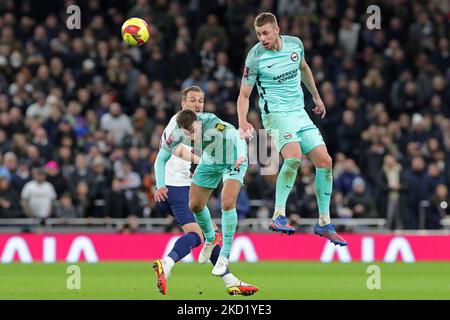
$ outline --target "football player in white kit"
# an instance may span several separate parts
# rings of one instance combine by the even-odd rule
[[[166,279],[170,276],[173,266],[179,261],[191,252],[192,249],[201,245],[204,241],[204,237],[202,231],[189,207],[189,191],[191,184],[191,173],[190,171],[191,163],[198,163],[200,158],[194,154],[191,147],[181,144],[166,163],[165,172],[165,187],[158,188],[155,195],[155,199],[163,210],[173,215],[185,234],[176,241],[172,250],[167,256],[153,263],[153,267],[157,275],[157,286],[162,294],[166,294],[167,290]],[[191,86],[186,88],[182,92],[182,109],[188,109],[198,113],[203,111],[204,103],[204,93],[199,86]],[[238,280],[227,268],[227,272],[221,276],[227,289],[227,293],[231,295],[251,295],[257,292],[258,288]],[[172,139],[172,132],[177,128],[176,115],[171,118],[165,129],[161,139],[162,143],[166,143],[170,145],[170,139]],[[210,260],[214,266],[219,257],[221,236],[220,233],[216,232],[216,238],[213,243],[215,246],[211,255]],[[214,223],[214,227],[217,232],[217,227]]]

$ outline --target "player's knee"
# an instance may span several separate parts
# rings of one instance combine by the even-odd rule
[[[301,160],[302,156],[300,145],[301,144],[297,143],[291,142],[292,143],[288,143],[281,148],[281,153],[284,159],[290,159],[295,158]]]
[[[286,169],[292,172],[292,173],[296,173],[301,164],[301,160],[297,158],[289,158],[285,160],[283,165],[284,165],[288,168]]]
[[[194,231],[193,232],[197,233],[200,239],[200,244],[204,243],[204,237],[202,232],[199,226],[199,229]]]
[[[185,234],[192,233],[194,233],[198,235],[200,239],[201,244],[202,243],[204,242],[204,238],[203,233],[200,227],[197,223],[188,223],[190,224],[183,225],[182,228]]]
[[[194,212],[194,214],[200,212],[204,209],[204,205],[196,201],[190,200],[189,203],[189,207],[192,212]]]
[[[322,158],[314,165],[318,168],[324,168],[331,169],[332,167],[332,159],[328,154]]]
[[[221,200],[221,206],[223,211],[228,211],[234,209],[236,206],[236,199],[232,198],[234,197],[224,196]]]

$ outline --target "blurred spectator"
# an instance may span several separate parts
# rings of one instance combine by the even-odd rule
[[[54,187],[50,183],[46,181],[46,171],[42,168],[37,168],[33,170],[33,180],[25,184],[21,193],[21,202],[23,210],[28,217],[35,218],[47,218],[51,215],[54,203],[57,197]]]
[[[110,105],[109,112],[102,116],[100,124],[101,129],[105,131],[112,136],[113,142],[116,144],[120,144],[125,136],[132,133],[132,129],[131,122],[127,115],[122,114],[121,107],[118,103],[114,103]]]
[[[391,229],[401,229],[403,225],[404,205],[402,193],[402,185],[404,189],[406,181],[402,172],[402,167],[393,155],[389,154],[384,156],[382,170],[379,172],[376,180],[378,189],[380,190],[379,201],[379,210],[382,212],[381,217],[385,217],[387,220],[387,227]]]
[[[11,174],[9,170],[6,166],[0,166],[0,175],[5,177],[9,180],[7,181],[11,181]]]
[[[147,147],[140,148],[132,146],[128,151],[128,159],[131,164],[132,167],[135,172],[138,173],[139,177],[143,177],[151,171],[151,167],[148,161],[148,155],[149,151]]]
[[[56,191],[58,198],[65,192],[68,188],[67,184],[60,170],[60,166],[57,162],[52,160],[53,161],[49,161],[45,166],[45,168],[47,175],[47,181],[53,186]]]
[[[89,187],[90,193],[90,200],[92,203],[91,211],[87,215],[96,218],[100,218],[108,216],[107,207],[107,198],[110,191],[111,181],[110,183],[109,175],[106,171],[105,164],[104,160],[99,156],[94,158],[92,164],[92,174],[88,178]]]
[[[148,0],[137,0],[136,2],[131,8],[128,12],[128,17],[143,17],[151,13],[151,8]]]
[[[47,132],[42,127],[38,127],[34,132],[34,137],[32,140],[33,145],[34,145],[38,148],[40,156],[44,159],[47,160],[51,159],[53,154],[53,149],[47,137]]]
[[[332,209],[332,217],[334,216],[340,218],[352,218],[353,214],[352,210],[347,207],[345,201],[345,200],[341,192],[335,192],[334,194],[333,192],[332,206],[331,211]]]
[[[154,129],[154,121],[151,119],[149,119],[144,108],[137,108],[134,114],[131,119],[133,130],[134,128],[134,134],[136,135],[140,135],[144,140],[146,145],[150,142],[151,135]]]
[[[356,177],[359,177],[360,172],[353,159],[349,158],[345,159],[342,172],[335,178],[335,188],[343,194],[344,196],[352,190],[352,188],[353,182]]]
[[[214,44],[212,40],[207,39],[203,43],[203,44],[199,53],[199,58],[203,73],[211,77],[212,73],[216,66],[216,53],[214,49]]]
[[[73,218],[77,218],[81,217],[81,216],[74,205],[73,206],[72,199],[70,193],[63,193],[60,198],[55,207],[55,216],[59,218],[68,219]]]
[[[353,22],[351,18],[355,17],[354,16],[353,10],[349,8],[347,11],[349,13],[351,12],[350,16],[348,15],[341,20],[341,26],[338,32],[339,45],[341,46],[345,53],[349,56],[353,56],[355,53],[358,45],[359,33],[361,29],[361,24]]]
[[[120,177],[121,181],[120,179],[121,186],[123,190],[134,190],[140,187],[141,185],[141,180],[140,175],[133,171],[133,169],[131,163],[127,160],[126,160],[122,162],[120,173],[116,174],[116,177]]]
[[[7,139],[6,132],[2,129],[0,129],[0,153],[2,153],[2,154],[11,150],[11,144],[9,140]]]
[[[127,200],[125,196],[125,193],[122,187],[120,179],[112,179],[112,186],[111,190],[108,195],[106,201],[107,205],[106,216],[113,218],[123,218],[127,216],[129,212],[127,204],[128,204]]]
[[[11,188],[10,182],[7,176],[0,174],[0,218],[19,218],[23,217],[23,215],[20,206],[19,196],[16,190],[12,186]]]
[[[347,196],[347,206],[352,212],[352,218],[376,218],[377,214],[374,201],[372,197],[368,192],[366,188],[366,183],[362,178],[358,177],[353,180],[352,185],[352,190]]]
[[[222,51],[228,49],[228,37],[225,31],[225,28],[219,24],[219,21],[217,16],[213,14],[209,14],[207,17],[207,22],[201,26],[197,33],[196,38],[196,48],[199,52],[204,45],[205,41],[210,40],[215,49]]]
[[[431,201],[430,196],[428,192],[429,188],[430,180],[425,169],[425,163],[423,158],[419,156],[412,158],[411,166],[407,170],[405,174],[406,186],[406,190],[407,208],[404,222],[404,226],[406,230],[417,229],[420,227],[420,214],[421,210],[424,210],[425,205],[425,201]]]
[[[27,109],[26,113],[26,117],[31,118],[37,118],[41,120],[43,123],[49,117],[51,112],[51,108],[49,104],[47,103],[46,98],[45,94],[41,91],[38,91],[34,93],[34,95],[35,103],[31,104]],[[54,99],[50,96],[47,100],[50,99]]]
[[[175,46],[175,50],[169,54],[169,58],[170,64],[169,62],[170,74],[172,79],[177,86],[181,86],[182,81],[188,77],[192,68],[193,62],[193,57],[189,54],[187,44],[181,40],[177,40]]]
[[[199,68],[195,67],[191,70],[191,71],[190,75],[183,81],[181,85],[181,89],[183,89],[190,86],[198,86],[205,92],[207,89],[207,78],[206,76],[202,74],[202,72]]]
[[[10,180],[16,171],[18,163],[18,160],[16,155],[12,152],[8,152],[4,154],[3,159],[4,169],[5,167],[8,171],[10,176],[9,175]]]
[[[87,182],[83,180],[77,183],[75,188],[74,197],[73,195],[74,204],[77,214],[78,217],[87,217],[88,215],[88,211],[90,210],[91,202],[89,196],[89,186]]]
[[[300,8],[302,4],[300,1],[292,0],[280,0],[278,4],[278,15],[283,16],[291,17],[296,14],[296,13]]]
[[[359,127],[360,123],[357,122],[354,112],[350,110],[346,110],[343,114],[342,119],[342,124],[338,127],[337,132],[337,137],[339,141],[339,149],[345,154],[354,157],[355,141],[359,141],[361,132]]]
[[[430,163],[427,170],[427,174],[429,178],[429,189],[427,192],[428,194],[433,195],[438,185],[443,184],[445,185],[446,181],[442,171],[441,171],[436,163]]]
[[[75,159],[75,164],[72,169],[72,170],[69,171],[65,177],[66,181],[68,181],[69,187],[71,191],[74,191],[79,183],[79,182],[88,180],[89,175],[89,171],[88,162],[86,155],[82,153],[77,154],[77,155]]]
[[[243,219],[248,218],[248,215],[250,211],[250,206],[249,199],[246,188],[244,186],[239,193],[238,196],[236,204],[236,209],[238,214],[238,218]]]
[[[62,119],[62,113],[60,108],[55,106],[53,106],[50,111],[50,114],[46,121],[43,124],[43,126],[46,131],[48,136],[52,137],[55,133],[58,127],[58,126]]]
[[[433,197],[433,202],[434,208],[438,210],[439,211],[439,215],[435,215],[441,218],[443,218],[450,215],[450,198],[448,190],[448,187],[444,184],[441,184],[437,185],[436,190]]]
[[[32,175],[30,171],[30,168],[27,161],[22,160],[18,165],[17,169],[13,175],[12,176],[12,184],[16,190],[20,193],[26,183],[31,181],[32,179]]]
[[[438,229],[442,228],[441,219],[449,216],[450,212],[449,203],[450,205],[450,198],[448,192],[448,187],[444,184],[438,184],[433,195],[430,208],[427,212],[426,223],[426,229]]]
[[[365,182],[365,194],[375,199],[378,217],[387,218],[389,228],[415,228],[420,226],[418,206],[430,201],[424,226],[437,229],[438,212],[443,212],[433,201],[450,186],[450,118],[448,6],[437,0],[407,5],[402,1],[383,2],[383,30],[370,30],[362,27],[368,16],[363,9],[372,2],[360,0],[347,3],[334,0],[320,1],[266,0],[261,2],[237,0],[221,2],[124,0],[120,1],[94,1],[83,9],[83,30],[67,32],[63,15],[48,2],[39,3],[39,11],[27,10],[27,5],[14,7],[14,14],[0,11],[0,172],[11,177],[9,188],[21,193],[23,186],[31,180],[30,171],[52,161],[59,165],[56,181],[58,194],[72,192],[74,206],[85,216],[106,217],[106,200],[112,188],[111,176],[120,173],[122,164],[128,159],[132,168],[123,186],[134,185],[126,194],[127,203],[135,202],[138,206],[126,209],[139,216],[145,206],[147,217],[153,202],[154,175],[152,169],[163,128],[179,105],[180,89],[190,85],[198,85],[206,92],[205,111],[216,113],[231,123],[237,123],[236,100],[247,51],[258,41],[253,26],[255,13],[265,11],[276,11],[281,33],[300,37],[327,111],[325,119],[312,118],[320,129],[334,162],[334,184],[332,215],[347,217],[351,214],[344,201],[352,194],[353,181],[360,176]],[[295,221],[305,216],[316,216],[313,186],[313,174],[306,163],[289,199],[287,210]],[[272,208],[275,184],[274,177],[259,175],[265,164],[253,164],[247,173],[249,201],[262,200],[263,207],[254,207],[249,216],[265,216]],[[140,48],[124,46],[118,31],[125,18],[137,15],[150,22],[151,40]],[[255,128],[262,128],[257,94],[252,94],[248,118]],[[312,105],[311,96],[304,87],[306,110]],[[267,148],[262,146],[250,149],[253,155]],[[61,185],[60,174],[67,183]]]

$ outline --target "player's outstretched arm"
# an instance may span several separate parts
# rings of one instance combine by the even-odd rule
[[[312,72],[309,66],[303,58],[300,65],[301,73],[301,80],[306,86],[313,97],[313,100],[316,106],[312,109],[315,114],[319,115],[323,119],[326,114],[326,109],[324,104],[321,99],[316,86]]]
[[[170,159],[171,153],[163,149],[160,149],[156,158],[154,166],[156,184],[157,190],[155,194],[155,201],[162,202],[168,199],[167,193],[169,192],[165,185],[165,169],[167,161]]]
[[[179,144],[175,150],[174,153],[174,155],[186,161],[188,161],[195,164],[199,164],[200,160],[200,157],[194,154],[194,152],[189,149],[184,145],[183,144]]]
[[[241,85],[240,91],[237,102],[237,107],[239,126],[239,131],[241,138],[246,139],[251,139],[253,136],[254,129],[252,125],[247,121],[247,116],[249,108],[249,100],[253,87],[253,86],[242,84]]]

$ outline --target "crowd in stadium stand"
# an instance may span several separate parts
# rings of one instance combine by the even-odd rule
[[[328,112],[324,120],[310,114],[321,131],[333,160],[334,187],[331,217],[354,218],[386,218],[391,229],[441,228],[440,219],[450,212],[450,7],[445,1],[376,1],[381,10],[381,30],[369,30],[366,25],[368,1],[352,0],[209,1],[203,0],[76,1],[81,8],[81,30],[68,30],[66,8],[75,1],[6,1],[0,2],[0,218],[31,217],[165,217],[153,201],[154,176],[153,166],[162,132],[170,117],[180,109],[180,89],[190,85],[198,85],[206,92],[205,111],[216,113],[220,118],[237,126],[236,103],[245,56],[257,40],[253,26],[254,17],[260,12],[271,11],[277,15],[282,34],[298,36],[303,42],[307,59]],[[272,209],[276,176],[259,174],[262,165],[252,164],[249,169],[237,206],[239,217],[270,217]],[[288,203],[287,212],[293,222],[305,217],[317,218],[313,165],[305,159]],[[132,48],[121,42],[120,25],[129,17],[142,17],[151,25],[151,39],[145,46]],[[255,128],[262,128],[254,89],[249,117]],[[311,110],[313,104],[310,94],[305,94],[306,109]],[[217,199],[209,203],[215,215],[219,214]],[[250,205],[252,200],[261,200],[268,206]]]

